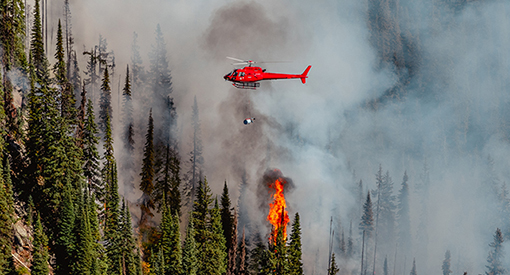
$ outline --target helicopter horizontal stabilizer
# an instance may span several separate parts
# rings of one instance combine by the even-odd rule
[[[301,77],[300,77],[303,84],[307,83],[306,82],[307,75],[310,69],[311,69],[311,65],[309,65],[301,75]]]

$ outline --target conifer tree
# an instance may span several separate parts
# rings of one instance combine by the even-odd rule
[[[215,200],[215,205],[211,212],[210,224],[208,226],[209,236],[209,240],[205,244],[203,248],[202,252],[204,252],[205,263],[202,269],[206,273],[198,272],[201,274],[222,274],[226,272],[227,264],[227,255],[225,243],[226,242],[223,233],[221,222],[221,217],[219,207],[217,200]]]
[[[330,266],[328,270],[328,275],[336,275],[339,271],[339,269],[336,263],[335,257],[335,253],[332,253]]]
[[[15,68],[19,68],[26,71],[27,63],[25,52],[24,41],[26,34],[25,27],[25,6],[23,0],[11,0],[9,1],[0,1],[0,17],[1,21],[0,26],[0,42],[3,50],[1,54],[1,62],[3,65],[4,73]]]
[[[55,256],[56,256],[56,271],[61,274],[72,274],[73,272],[72,266],[76,259],[75,255],[77,247],[76,244],[74,228],[78,228],[75,224],[75,218],[74,197],[71,193],[71,186],[68,181],[64,190],[62,206],[60,212],[60,216],[58,222]]]
[[[374,219],[373,215],[372,204],[370,196],[370,192],[368,192],[366,201],[363,207],[363,215],[360,222],[359,226],[360,232],[365,231],[365,233],[368,238],[371,236],[374,229]]]
[[[135,90],[139,90],[142,88],[142,84],[145,80],[145,74],[144,69],[142,65],[143,62],[139,51],[140,50],[140,46],[138,44],[138,35],[135,31],[133,34],[133,41],[131,49],[132,49],[131,63],[132,65],[133,85],[135,89]]]
[[[31,59],[30,61],[33,67],[34,71],[33,79],[37,82],[42,86],[46,84],[47,85],[49,80],[48,63],[44,50],[44,46],[42,34],[42,27],[41,20],[40,7],[39,0],[35,1],[32,32],[30,53]]]
[[[295,213],[294,221],[292,225],[292,229],[290,237],[290,243],[288,249],[289,271],[289,275],[302,275],[303,271],[301,243],[301,237],[300,218],[299,213]]]
[[[403,251],[409,251],[406,249],[410,247],[411,239],[411,235],[409,209],[409,192],[408,179],[407,172],[405,172],[403,178],[402,184],[399,193],[398,198],[397,213],[398,235],[398,241],[399,245]]]
[[[448,275],[453,272],[450,270],[451,260],[450,250],[447,250],[445,253],[445,258],[442,265],[442,269],[443,275]]]
[[[159,248],[157,254],[155,254],[151,249],[150,266],[150,270],[149,275],[165,275],[164,266],[164,257],[163,252],[161,248]]]
[[[287,241],[284,237],[283,230],[283,226],[280,226],[277,231],[276,235],[275,242],[273,242],[273,238],[270,238],[269,248],[270,256],[274,264],[273,274],[280,274],[284,275],[289,274],[289,267],[288,254],[286,245],[286,241]]]
[[[231,245],[230,249],[227,248],[228,254],[227,275],[229,274],[233,275],[236,274],[237,256],[237,214],[235,210],[234,211],[233,218],[234,216],[232,227],[232,232],[230,236],[229,237]]]
[[[99,155],[97,148],[99,140],[97,126],[96,126],[92,100],[89,99],[87,105],[86,117],[84,123],[84,127],[82,144],[83,148],[83,164],[84,176],[88,184],[88,187],[102,203],[104,200],[104,186],[100,180],[99,159]]]
[[[14,265],[11,253],[13,234],[13,222],[12,218],[14,214],[13,207],[12,191],[9,191],[10,187],[9,179],[10,169],[7,161],[6,166],[5,173],[2,168],[2,164],[0,161],[0,170],[3,173],[0,177],[0,274],[13,274],[14,270]]]
[[[192,200],[196,194],[196,190],[198,185],[198,181],[201,180],[204,161],[202,154],[203,147],[202,145],[199,112],[196,96],[194,98],[194,104],[192,107],[192,117],[193,135],[193,139],[192,150],[190,153],[190,165],[191,165],[189,173],[191,173],[190,178],[189,187],[191,192],[190,193]]]
[[[112,117],[111,98],[111,92],[108,68],[109,67],[105,66],[104,73],[102,81],[101,90],[100,104],[99,121],[99,128],[102,132],[104,136],[106,129],[107,117]]]
[[[123,99],[122,114],[122,118],[124,125],[124,146],[128,152],[132,152],[134,149],[134,133],[133,114],[132,97],[130,76],[129,69],[129,65],[127,65],[125,82],[123,90]]]
[[[221,221],[225,239],[226,241],[226,246],[228,252],[232,247],[232,236],[233,220],[234,218],[231,212],[231,202],[229,196],[228,189],[226,181],[225,181],[223,189],[223,192],[221,196]]]
[[[38,214],[34,229],[34,236],[33,245],[32,260],[31,275],[48,275],[49,273],[48,261],[49,257],[47,246],[48,244],[48,240],[45,234],[41,223],[39,214]]]
[[[90,214],[88,193],[83,191],[78,202],[78,210],[75,216],[75,226],[74,230],[75,242],[75,251],[76,255],[74,263],[72,265],[73,274],[93,274],[94,264],[93,266],[94,259],[97,255],[94,249],[94,239],[92,234],[91,223],[89,218]]]
[[[182,271],[182,258],[181,245],[179,223],[179,219],[172,214],[170,209],[168,205],[164,205],[162,221],[160,226],[161,228],[161,234],[162,234],[160,246],[163,251],[164,259],[164,264],[165,274],[180,274]]]
[[[416,268],[415,258],[414,260],[413,258],[413,265],[411,270],[410,275],[417,275]]]
[[[153,184],[155,170],[154,169],[154,147],[153,143],[154,135],[154,127],[152,115],[152,108],[149,115],[149,119],[144,150],[144,157],[142,162],[142,166],[140,190],[143,192],[141,199],[140,207],[142,212],[140,220],[140,224],[146,223],[149,218],[153,216],[150,209],[154,209],[155,206],[152,197],[154,189],[154,182]]]
[[[239,256],[238,273],[239,275],[243,275],[247,274],[247,250],[246,246],[245,231],[243,227],[243,231],[240,245],[239,250]]]
[[[352,234],[352,220],[350,223],[349,236],[347,242],[346,253],[347,257],[352,257],[354,253],[353,246],[354,244]]]
[[[135,240],[133,236],[132,229],[131,216],[129,211],[129,207],[124,198],[122,205],[121,212],[121,221],[120,225],[121,237],[120,239],[121,243],[122,255],[122,274],[131,275],[139,275],[137,272],[137,267],[139,260],[139,258],[136,252],[136,245]]]
[[[195,231],[193,221],[193,215],[191,212],[186,233],[186,236],[182,253],[182,270],[183,274],[193,275],[197,275],[197,269],[198,265],[197,260],[197,245],[195,239]]]
[[[501,231],[498,227],[494,236],[493,242],[489,244],[492,250],[490,250],[487,260],[488,265],[486,265],[487,270],[485,275],[499,275],[506,274],[506,271],[502,263],[503,256],[504,256],[502,243],[504,242],[503,236]]]
[[[180,162],[177,150],[169,145],[165,146],[166,150],[163,168],[160,176],[155,182],[153,195],[152,196],[156,207],[160,209],[164,207],[163,202],[164,200],[169,205],[172,212],[180,216],[181,212],[181,197],[179,188],[181,183],[180,174]]]
[[[55,79],[58,86],[59,84],[61,107],[61,115],[72,124],[74,124],[75,116],[76,118],[75,100],[72,87],[67,78],[66,66],[63,39],[61,23],[59,18],[57,34],[57,40],[55,56],[56,62],[53,67],[53,71],[55,75]]]
[[[388,265],[387,256],[386,256],[384,261],[383,268],[383,275],[389,275]]]

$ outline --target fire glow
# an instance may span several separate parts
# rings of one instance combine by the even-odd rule
[[[279,228],[282,227],[283,235],[285,240],[287,236],[287,225],[290,219],[286,210],[286,203],[284,195],[284,186],[287,182],[283,178],[279,177],[273,182],[267,183],[271,194],[274,189],[274,193],[272,196],[273,202],[269,204],[270,209],[268,214],[267,219],[273,226],[272,232],[270,238],[276,243],[276,238]]]

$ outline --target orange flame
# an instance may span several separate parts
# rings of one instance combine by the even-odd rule
[[[271,233],[271,238],[275,243],[276,241],[277,232],[281,226],[282,228],[284,240],[287,236],[287,225],[290,220],[288,214],[289,213],[285,210],[286,206],[286,203],[284,195],[284,186],[286,182],[283,178],[279,178],[274,182],[269,183],[268,186],[270,189],[274,189],[273,202],[269,204],[270,208],[269,213],[267,219],[273,226],[272,235]]]

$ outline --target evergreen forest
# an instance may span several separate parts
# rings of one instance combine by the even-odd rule
[[[0,274],[170,275],[219,274],[235,275],[364,274],[404,275],[429,274],[510,274],[510,195],[507,188],[510,145],[510,51],[510,4],[500,0],[419,0],[416,5],[397,0],[326,1],[320,6],[303,0],[279,13],[274,12],[291,1],[208,3],[197,1],[157,1],[164,12],[171,6],[173,19],[145,17],[144,3],[115,1],[94,7],[100,13],[115,4],[139,11],[138,17],[159,21],[143,33],[128,30],[130,44],[119,47],[120,22],[94,30],[98,23],[81,19],[92,4],[69,0],[0,0]],[[292,80],[263,84],[259,90],[238,90],[220,78],[230,69],[224,57],[234,54],[281,60],[303,54],[302,61],[313,64],[306,85]],[[253,125],[241,125],[244,117],[257,117]],[[293,63],[280,68],[300,71]],[[268,214],[274,207],[276,219]],[[280,194],[275,183],[283,186]]]

